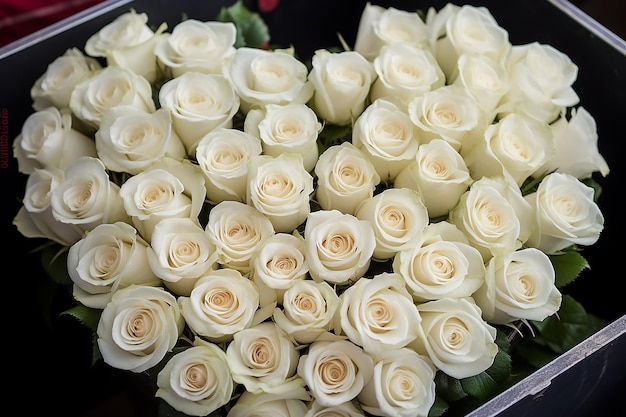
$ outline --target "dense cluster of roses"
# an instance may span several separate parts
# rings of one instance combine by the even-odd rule
[[[34,110],[13,145],[20,172],[29,175],[22,207],[14,221],[23,236],[47,238],[67,248],[67,265],[76,301],[101,312],[96,343],[106,364],[139,373],[168,360],[158,375],[156,395],[181,412],[202,417],[230,403],[228,416],[264,415],[264,410],[283,410],[282,415],[314,417],[331,410],[342,415],[426,416],[435,400],[435,372],[462,379],[488,370],[498,350],[495,326],[521,320],[542,320],[558,311],[562,300],[549,256],[573,245],[594,245],[605,223],[591,189],[581,181],[596,172],[607,175],[610,169],[598,151],[595,123],[572,88],[578,69],[564,54],[545,44],[514,45],[486,8],[450,4],[438,11],[429,8],[423,20],[418,13],[366,4],[352,51],[316,50],[309,69],[290,49],[235,48],[236,28],[232,22],[183,20],[168,33],[165,24],[152,31],[146,13],[127,12],[92,36],[82,52],[74,47],[53,62],[31,89]],[[321,144],[320,135],[329,126],[349,128],[349,140]],[[371,274],[375,264],[389,266]],[[537,186],[521,191],[534,178]],[[187,347],[168,357],[176,346]]]

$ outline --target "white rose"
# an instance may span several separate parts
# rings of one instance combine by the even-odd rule
[[[267,50],[245,47],[237,48],[234,58],[224,69],[225,76],[229,79],[241,101],[241,110],[246,114],[252,107],[262,107],[268,104],[274,104],[283,105],[291,103],[302,104],[308,102],[313,93],[313,86],[307,81],[308,71],[306,65],[293,56],[293,51],[283,50]]]
[[[130,219],[124,209],[123,201],[120,195],[120,187],[111,181],[104,165],[99,159],[91,157],[81,157],[72,164],[65,172],[64,181],[56,186],[52,191],[50,199],[53,217],[60,222],[74,225],[84,231],[88,231],[103,223],[113,223],[117,221],[124,221],[130,223]]]
[[[232,128],[232,119],[239,109],[240,101],[227,79],[218,74],[207,74],[195,72],[187,72],[176,78],[171,79],[161,86],[159,93],[159,102],[161,106],[169,111],[172,117],[174,129],[185,145],[188,155],[194,155],[198,144],[202,137],[213,130],[219,128]]]
[[[420,355],[408,347],[382,352],[374,364],[374,374],[371,380],[367,383],[358,397],[364,411],[376,415],[382,415],[402,417],[425,417],[429,415],[429,411],[435,401],[435,374],[436,370],[431,361],[427,356]]]
[[[347,340],[340,340],[329,342],[318,341],[309,345],[307,353],[300,356],[297,372],[305,381],[315,400],[322,406],[335,406],[355,399],[365,385],[373,377],[373,360],[371,356],[364,352],[362,348]]]
[[[118,172],[125,172],[135,175],[142,171],[165,155],[175,158],[182,158],[186,156],[185,149],[180,139],[172,128],[172,122],[169,112],[164,109],[159,109],[153,113],[149,113],[142,109],[133,106],[119,105],[110,109],[104,114],[99,127],[95,134],[95,144],[99,158],[103,161],[107,169]]]
[[[248,165],[248,172],[247,203],[254,207],[271,221],[276,232],[291,232],[305,221],[310,211],[310,197],[314,190],[313,185],[313,177],[304,168],[302,155],[285,153],[275,157],[264,155],[253,156]]]
[[[340,300],[334,289],[327,282],[318,282],[308,279],[298,281],[285,291],[282,300],[282,308],[276,308],[273,314],[273,319],[286,333],[290,337],[300,344],[309,344],[334,329],[334,321],[340,306]]]
[[[380,177],[376,171],[375,167],[365,154],[349,142],[343,142],[342,144],[329,147],[321,154],[314,170],[318,180],[317,187],[315,193],[315,199],[322,209],[327,210],[335,209],[347,214],[354,214],[358,205],[363,201],[373,196],[376,187],[380,182]]]
[[[246,197],[248,173],[248,164],[252,157],[262,153],[262,146],[259,139],[245,132],[231,128],[216,128],[200,139],[196,148],[195,157],[205,177],[206,192],[208,200],[215,204],[225,200],[230,200],[242,202],[246,202]]]
[[[354,343],[363,347],[364,351],[375,356],[387,350],[405,347],[417,337],[421,318],[400,274],[392,273],[382,273],[371,278],[364,278],[359,280],[342,293],[339,314],[341,325],[341,330]]]
[[[249,273],[251,269],[250,260],[264,240],[276,233],[270,220],[253,207],[241,202],[229,201],[223,201],[211,209],[205,230],[216,246],[219,255],[218,262],[224,267],[234,268],[244,273]]]
[[[413,245],[429,222],[428,210],[424,204],[419,193],[407,188],[390,188],[362,202],[357,209],[355,216],[360,219],[369,221],[373,225],[376,242],[376,247],[373,254],[374,259],[381,260],[393,258],[397,252]]]
[[[157,377],[157,390],[154,396],[161,398],[176,410],[191,416],[206,416],[229,402],[234,390],[234,385],[224,351],[214,344],[195,337],[193,346],[175,355],[169,359]]]
[[[536,173],[540,174],[550,172],[557,172],[569,174],[579,179],[590,178],[594,172],[599,172],[603,176],[607,176],[611,170],[603,156],[599,153],[597,125],[592,115],[582,107],[572,110],[572,114],[570,119],[562,117],[550,125],[555,145],[555,151],[553,155]]]
[[[115,292],[111,300],[103,310],[98,323],[97,332],[97,343],[105,363],[115,368],[140,373],[145,371],[157,365],[174,347],[184,327],[184,322],[175,297],[160,287],[142,286],[130,286]]]
[[[150,245],[147,254],[149,266],[156,276],[162,279],[165,286],[176,294],[188,296],[191,292],[196,282],[213,269],[217,269],[217,250],[197,220],[185,217],[181,218],[173,217],[160,220],[155,226],[152,233]]]
[[[402,276],[415,301],[420,302],[448,297],[455,298],[471,296],[484,282],[485,268],[481,254],[477,249],[469,245],[467,237],[452,224],[445,221],[432,223],[424,229],[423,236],[413,247],[401,251],[395,256],[392,266],[394,271]]]
[[[419,132],[407,114],[390,101],[380,98],[367,107],[354,123],[351,140],[353,145],[362,151],[374,165],[379,176],[383,182],[393,182],[398,173],[412,161],[416,154],[420,143]]]
[[[348,401],[335,405],[329,406],[325,406],[314,400],[310,403],[308,412],[303,417],[364,417],[363,411],[354,404],[356,403],[352,401]]]
[[[198,166],[187,160],[179,160],[165,156],[145,170],[125,181],[120,188],[120,195],[123,200],[124,207],[138,231],[147,241],[151,240],[152,232],[156,224],[164,218],[172,217],[197,219],[203,205],[206,194],[203,177]]]
[[[360,220],[353,215],[344,214],[337,210],[325,211],[321,210],[310,213],[306,222],[304,234],[307,248],[306,257],[311,277],[317,281],[326,281],[333,284],[341,285],[356,281],[363,276],[369,267],[376,243],[373,227],[367,220]]]
[[[313,170],[318,158],[318,152],[317,139],[322,127],[315,112],[305,104],[270,105],[262,109],[252,109],[247,113],[244,124],[244,131],[261,139],[263,154],[276,157],[283,153],[296,153],[302,155],[304,163],[305,170],[309,172]]]
[[[66,112],[60,112],[56,107],[49,107],[30,114],[25,121],[19,134],[13,142],[13,152],[18,164],[18,171],[24,174],[31,174],[35,169],[52,168],[65,169],[82,156],[97,157],[96,147],[93,139],[72,128],[72,116]]]
[[[557,312],[561,306],[562,296],[555,284],[555,270],[547,254],[535,248],[525,248],[492,258],[487,265],[486,270],[485,283],[473,296],[477,305],[481,308],[484,319],[493,324],[506,324],[518,320],[532,320],[541,321]]]
[[[217,74],[221,74],[223,65],[229,61],[235,53],[236,27],[233,22],[205,21],[199,21],[191,18],[182,21],[175,25],[171,34],[160,39],[155,45],[154,53],[161,63],[170,69],[174,78],[178,77],[186,72],[197,72]]]
[[[102,224],[97,226],[69,248],[67,259],[67,267],[69,276],[73,282],[73,295],[75,299],[85,306],[98,309],[103,309],[117,290],[132,285],[160,285],[161,281],[149,267],[147,255],[148,243],[139,236],[134,228],[127,223],[117,222],[110,224]]]
[[[383,47],[373,62],[377,76],[370,90],[370,100],[375,101],[380,98],[385,98],[391,100],[397,100],[404,109],[412,98],[443,86],[446,80],[442,70],[430,50],[418,47],[408,43],[395,43]]]
[[[152,88],[148,80],[130,70],[114,66],[109,66],[88,79],[78,84],[72,91],[69,106],[75,116],[92,128],[97,129],[106,111],[115,106],[122,105],[131,105],[149,112],[154,112],[156,107],[152,97]]]
[[[373,65],[359,53],[354,51],[346,51],[333,53],[323,49],[315,50],[312,60],[312,68],[309,74],[309,78],[315,89],[312,101],[312,106],[319,117],[327,123],[335,125],[347,125],[352,123],[364,110],[371,86],[376,76]]]
[[[260,280],[268,287],[280,294],[292,286],[298,281],[303,280],[307,277],[308,269],[305,256],[306,250],[304,239],[298,235],[283,233],[280,232],[273,235],[261,242],[251,260],[252,276],[255,280]]]
[[[259,306],[260,298],[259,291],[250,280],[243,276],[239,271],[232,269],[220,269],[209,272],[197,281],[189,296],[182,296],[178,298],[182,314],[191,330],[195,333],[215,343],[229,342],[235,333],[259,323],[264,317],[257,317]]]
[[[420,145],[414,159],[395,177],[394,188],[407,188],[417,191],[428,210],[429,217],[434,218],[447,215],[450,210],[458,203],[462,194],[466,191],[473,181],[465,161],[449,142],[442,139],[433,139],[428,143]]]
[[[498,351],[498,346],[495,342],[497,330],[486,322],[481,316],[481,311],[472,298],[444,298],[439,300],[431,301],[421,304],[417,307],[422,318],[420,335],[411,346],[419,353],[428,356],[432,361],[435,367],[453,378],[460,379],[477,375],[491,367]]]
[[[296,372],[300,355],[295,345],[277,325],[271,321],[261,323],[253,327],[242,330],[234,334],[233,340],[228,346],[226,351],[228,362],[234,381],[244,385],[247,391],[256,394],[264,393],[281,394],[296,390],[305,385],[304,381]]]
[[[590,246],[596,243],[604,227],[604,217],[598,205],[594,200],[594,189],[569,174],[553,173],[545,177],[540,184],[536,192],[526,195],[525,198],[533,208],[536,225],[531,236],[526,242],[528,246],[535,247],[549,254],[554,254],[572,245]]]
[[[250,392],[244,391],[233,406],[228,413],[228,417],[276,417],[277,415],[283,417],[300,417],[306,414],[308,408],[306,402],[310,400],[310,396],[303,386],[299,389],[295,389],[290,392],[279,395],[266,393],[254,394]]]
[[[53,106],[60,109],[64,108],[68,108],[72,91],[76,85],[86,80],[103,68],[95,58],[85,56],[79,49],[74,47],[67,49],[63,55],[56,58],[47,66],[46,70],[35,82],[31,88],[30,95],[33,101],[33,108],[38,111]]]

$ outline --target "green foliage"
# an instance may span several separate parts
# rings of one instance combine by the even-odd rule
[[[102,310],[90,308],[79,303],[71,308],[60,314],[63,315],[67,315],[73,317],[78,320],[81,324],[85,326],[94,332],[97,330],[98,323],[102,312]]]
[[[61,285],[70,285],[72,282],[69,276],[67,268],[67,249],[55,244],[53,245],[47,245],[42,248],[41,255],[41,263],[45,271],[54,283]]]
[[[557,255],[548,255],[552,263],[556,273],[556,284],[558,288],[564,287],[578,277],[583,270],[589,268],[589,265],[585,258],[573,248]]]
[[[267,45],[270,39],[269,31],[267,26],[260,16],[256,13],[252,12],[245,7],[241,0],[229,7],[223,7],[216,19],[217,21],[234,23],[237,29],[237,39],[235,45],[236,48],[245,47],[262,48]]]
[[[588,321],[587,313],[581,304],[575,300],[570,296],[564,295],[561,307],[556,315],[551,316],[540,322],[535,321],[531,322],[539,333],[535,339],[538,343],[544,343],[555,352],[560,354],[571,348],[585,339],[587,335]]]
[[[340,144],[346,141],[351,141],[352,128],[350,125],[342,126],[335,125],[329,124],[325,124],[323,129],[320,133],[318,139],[318,150],[320,154],[322,153],[331,146]]]

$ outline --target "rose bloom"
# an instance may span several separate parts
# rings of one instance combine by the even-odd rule
[[[161,281],[150,268],[147,257],[148,243],[138,235],[136,229],[127,223],[118,222],[98,225],[84,237],[69,248],[67,259],[67,268],[69,276],[73,283],[73,297],[88,308],[103,309],[117,290],[132,285],[160,285]]]
[[[306,353],[300,356],[297,372],[305,381],[315,400],[322,406],[336,406],[355,399],[368,381],[372,379],[374,362],[371,356],[364,352],[362,348],[347,340],[340,340],[331,342],[319,341],[310,344]]]
[[[374,415],[382,415],[404,417],[425,417],[429,415],[429,411],[435,401],[435,377],[436,369],[428,357],[419,354],[408,348],[402,348],[381,352],[374,365],[374,376],[367,383],[358,397],[363,410]]]
[[[172,351],[184,327],[184,322],[175,297],[160,287],[144,286],[133,286],[117,290],[111,300],[103,310],[98,323],[97,332],[97,343],[105,363],[115,368],[140,373],[152,368],[164,359],[166,354]]]
[[[22,126],[21,132],[15,139],[13,143],[13,154],[18,164],[18,171],[24,174],[32,174],[35,169],[52,168],[65,169],[82,156],[97,157],[96,147],[93,139],[72,128],[72,119],[70,114],[66,112],[61,113],[56,107],[48,107],[29,115]]]
[[[228,413],[228,417],[299,417],[307,414],[307,403],[310,399],[310,396],[304,387],[302,387],[279,395],[266,393],[254,394],[245,390]]]
[[[248,172],[247,203],[254,207],[271,221],[276,232],[291,232],[305,221],[310,211],[309,197],[313,192],[313,177],[304,169],[302,155],[285,153],[275,157],[260,155],[252,157],[248,165]]]
[[[247,275],[251,270],[251,259],[264,240],[274,235],[275,231],[271,222],[268,218],[253,207],[244,203],[232,201],[223,201],[211,209],[205,231],[216,246],[218,254],[218,262],[222,266],[236,269]]]
[[[373,164],[364,153],[349,142],[343,142],[342,144],[330,146],[320,156],[314,170],[318,180],[315,192],[315,199],[322,209],[327,210],[335,209],[346,214],[354,214],[358,205],[363,201],[373,196],[376,187],[380,182],[380,178]]]
[[[393,182],[398,173],[413,160],[420,144],[419,132],[407,114],[390,101],[379,99],[370,104],[356,120],[353,127],[351,140],[353,145],[362,151],[374,165],[379,176],[383,182]]]
[[[224,74],[230,81],[241,101],[241,109],[244,114],[254,107],[261,107],[271,104],[285,105],[290,103],[297,104],[303,104],[309,101],[313,93],[313,87],[308,80],[308,70],[306,65],[293,56],[293,50],[267,50],[245,47],[240,47],[236,52],[231,62],[224,67]]]
[[[302,155],[305,170],[309,172],[313,170],[318,158],[318,152],[317,139],[322,127],[315,112],[305,104],[289,104],[285,105],[268,105],[261,109],[252,109],[247,113],[244,124],[244,130],[262,141],[263,154],[276,157],[283,153],[296,153]]]
[[[426,355],[430,358],[437,369],[454,378],[459,379],[477,375],[486,370],[493,364],[498,348],[495,342],[497,332],[496,328],[488,324],[481,316],[481,311],[472,298],[445,298],[420,304],[417,307],[422,318],[419,337],[411,345],[419,354]]]
[[[232,128],[232,119],[239,109],[240,101],[228,80],[219,74],[207,74],[195,72],[187,72],[178,77],[171,79],[161,86],[159,93],[159,102],[161,106],[169,111],[172,117],[174,129],[185,145],[188,155],[194,155],[199,141],[205,135],[216,128]]]
[[[333,53],[323,49],[315,50],[312,60],[312,68],[309,74],[309,78],[315,89],[312,101],[312,106],[319,117],[327,123],[335,125],[347,125],[352,123],[362,112],[365,108],[371,85],[376,76],[373,65],[359,53],[354,51],[346,51]]]
[[[426,207],[430,218],[436,218],[442,216],[446,216],[453,207],[458,204],[461,196],[473,182],[468,168],[465,161],[449,142],[436,138],[425,144],[420,145],[414,159],[404,168],[397,175],[394,182],[394,188],[407,188],[417,191]]]
[[[373,227],[367,220],[360,220],[353,215],[344,214],[337,210],[321,210],[310,213],[307,219],[304,233],[306,245],[306,257],[311,277],[317,281],[326,281],[330,283],[339,285],[351,283],[362,277],[369,267],[376,243]]]
[[[347,401],[343,403],[331,406],[327,406],[321,405],[318,401],[314,400],[310,403],[308,412],[303,417],[363,417],[364,415],[362,410],[356,406],[353,401]]]
[[[171,217],[197,219],[205,199],[206,194],[203,177],[198,166],[187,160],[179,160],[165,156],[147,169],[126,180],[120,188],[120,194],[126,211],[131,218],[133,224],[144,238],[150,242],[153,230],[157,223],[163,219]]]
[[[298,344],[308,344],[318,339],[322,335],[326,336],[334,327],[334,322],[341,303],[339,297],[331,286],[325,282],[316,282],[309,279],[296,281],[291,287],[284,292],[282,299],[282,308],[275,308],[273,315],[273,319],[277,325],[281,327],[289,337],[294,339]]]
[[[594,189],[586,185],[575,177],[568,174],[558,173],[553,173],[546,176],[540,183],[536,192],[526,195],[525,198],[534,210],[535,224],[532,234],[526,243],[529,247],[535,247],[548,254],[555,254],[572,245],[590,246],[596,243],[604,227],[604,217],[594,198]]]
[[[233,269],[219,269],[209,271],[197,281],[189,296],[182,296],[178,298],[181,311],[187,324],[194,333],[216,343],[229,342],[235,333],[258,323],[268,317],[257,317],[260,300],[260,295],[256,286],[238,271]]]
[[[46,70],[35,82],[31,88],[30,95],[33,101],[33,108],[37,111],[53,106],[60,109],[68,108],[72,91],[76,85],[86,80],[95,74],[103,68],[96,59],[84,55],[82,51],[74,47],[66,50],[64,54],[56,58],[47,66]]]
[[[216,128],[200,139],[196,148],[195,157],[205,177],[206,192],[208,200],[214,204],[227,200],[245,202],[246,198],[248,171],[248,164],[252,157],[262,153],[262,146],[259,139],[246,132],[231,128]]]
[[[196,72],[216,74],[221,74],[223,65],[231,59],[235,52],[236,28],[233,22],[201,21],[194,19],[187,19],[175,24],[171,34],[165,36],[156,43],[154,53],[160,62],[167,68],[171,70],[172,76],[176,78],[186,72]]]
[[[373,225],[376,242],[376,247],[373,254],[374,259],[379,260],[393,259],[396,253],[413,245],[429,222],[428,211],[421,198],[420,194],[413,190],[406,188],[389,188],[362,202],[357,209],[355,216],[361,220],[367,220]]]
[[[228,362],[234,381],[244,385],[247,391],[256,394],[264,393],[283,394],[303,387],[305,382],[295,373],[300,355],[295,345],[275,323],[268,321],[240,331],[234,334],[233,340],[228,346],[226,352]]]
[[[217,250],[197,220],[185,217],[181,218],[172,217],[163,219],[155,225],[147,255],[149,266],[156,276],[162,279],[166,287],[177,295],[189,295],[197,281],[213,269],[217,269]]]
[[[133,106],[121,105],[110,109],[104,114],[99,127],[95,134],[95,144],[99,158],[103,161],[107,169],[118,172],[125,172],[135,175],[144,170],[167,154],[174,158],[182,158],[186,156],[185,147],[172,127],[172,122],[169,112],[164,109],[159,109],[153,113],[149,113],[142,109]]]
[[[518,320],[530,320],[541,321],[557,312],[561,306],[562,296],[555,284],[555,270],[547,254],[535,248],[525,248],[500,256],[496,256],[489,261],[486,268],[485,282],[482,286],[473,296],[477,304],[481,309],[483,318],[492,324],[506,324]]]
[[[414,301],[421,302],[448,297],[454,298],[471,296],[484,282],[485,268],[482,257],[479,251],[470,245],[466,236],[452,224],[445,221],[441,221],[426,226],[421,237],[413,246],[398,252],[392,262],[393,271],[401,275],[413,297]]]
[[[88,231],[103,223],[113,223],[117,221],[124,221],[130,223],[130,219],[124,209],[124,204],[120,194],[120,187],[111,181],[103,163],[99,159],[91,157],[81,157],[65,170],[65,177],[63,182],[54,187],[50,196],[50,202],[53,216],[57,221],[73,225],[83,231]]]
[[[196,337],[193,342],[193,346],[175,355],[169,359],[157,377],[157,390],[155,396],[164,400],[177,411],[193,416],[206,416],[229,402],[234,390],[234,385],[224,351],[216,345]]]

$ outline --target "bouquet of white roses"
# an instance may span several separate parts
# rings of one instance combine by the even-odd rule
[[[169,31],[166,24],[151,28],[147,14],[130,10],[94,34],[81,49],[72,48],[52,62],[31,89],[33,111],[13,145],[20,171],[28,176],[23,203],[13,222],[25,237],[50,239],[55,262],[61,262],[77,306],[67,312],[92,325],[95,338],[94,357],[115,368],[153,375],[156,394],[167,406],[187,415],[260,415],[319,416],[331,411],[342,415],[421,416],[441,414],[455,401],[468,395],[482,400],[506,387],[512,379],[511,342],[549,344],[557,355],[587,334],[585,329],[562,344],[548,338],[571,315],[580,314],[579,305],[559,291],[587,265],[579,250],[598,241],[605,220],[595,200],[594,172],[606,176],[610,170],[598,151],[595,119],[581,106],[573,85],[579,69],[566,55],[546,44],[513,45],[486,7],[448,5],[439,10],[411,11],[366,4],[353,47],[317,50],[308,63],[299,59],[295,49],[269,45],[270,36],[260,17],[236,3],[211,21],[184,19]]]

